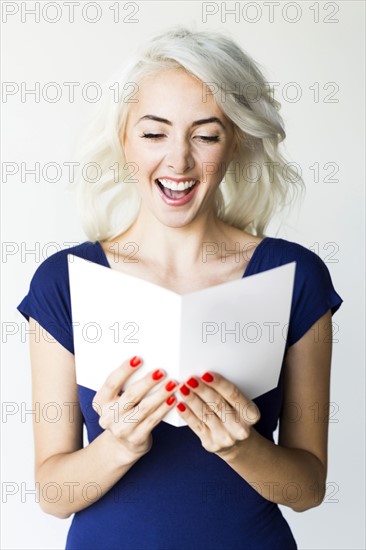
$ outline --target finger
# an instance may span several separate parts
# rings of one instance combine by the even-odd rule
[[[179,388],[180,396],[189,407],[190,409],[195,415],[199,421],[206,425],[212,430],[216,431],[220,428],[221,420],[221,411],[223,407],[223,402],[221,396],[212,390],[210,393],[215,394],[211,400],[205,401],[196,393],[192,391],[186,384],[182,384]],[[195,387],[195,391],[199,388]],[[191,378],[188,382],[193,380]],[[226,402],[227,408],[229,406]]]
[[[120,400],[121,403],[126,403],[130,402],[134,405],[147,399],[146,403],[148,404],[153,403],[154,405],[158,397],[156,396],[162,395],[164,399],[164,386],[161,386],[163,393],[152,392],[152,389],[161,382],[163,382],[167,372],[161,369],[156,369],[148,373],[142,378],[132,384],[124,391]],[[165,381],[165,384],[169,384],[175,387],[179,383],[171,381]],[[169,391],[174,388],[168,387]]]
[[[178,385],[178,382],[174,380],[168,380],[155,391],[146,396],[145,395],[148,391],[152,389],[157,382],[163,379],[163,376],[155,377],[153,376],[164,372],[159,369],[148,374],[144,378],[128,387],[120,400],[121,404],[126,411],[128,403],[131,403],[131,406],[138,406],[138,412],[136,416],[140,422],[143,420],[156,410],[176,389]]]
[[[117,368],[110,373],[101,387],[97,392],[94,397],[92,405],[97,412],[107,403],[117,396],[126,380],[142,365],[143,361],[140,357],[135,356],[126,360]]]
[[[183,395],[187,397],[187,401],[192,393],[196,395],[201,399],[201,403],[195,400],[192,401],[192,406],[195,413],[205,422],[209,422],[209,418],[217,415],[221,421],[224,421],[227,414],[233,414],[233,410],[230,404],[214,389],[206,384],[197,377],[192,376],[181,386]],[[198,410],[199,406],[201,407],[201,411]],[[239,421],[238,417],[235,421]]]
[[[208,419],[201,421],[195,412],[195,399],[198,399],[198,396],[193,396],[189,401],[189,406],[187,401],[182,402],[178,402],[176,408],[179,412],[180,416],[187,422],[187,424],[200,439],[204,448],[210,452],[217,453],[221,453],[226,451],[232,449],[236,442],[244,440],[248,437],[250,428],[243,423],[229,422],[225,424],[214,414]]]
[[[253,425],[259,421],[260,417],[260,411],[256,404],[242,393],[237,386],[222,376],[218,373],[210,371],[203,374],[200,379],[203,383],[212,388],[224,398],[231,406],[235,410],[239,409],[240,413],[240,418],[248,424]]]
[[[189,428],[196,434],[201,441],[202,445],[206,450],[210,451],[214,451],[214,446],[212,437],[213,433],[217,434],[221,432],[220,427],[217,426],[215,432],[213,432],[209,426],[199,418],[191,408],[192,399],[189,404],[185,401],[183,402],[179,401],[175,407],[179,414],[186,423]],[[220,421],[216,416],[218,422]]]
[[[173,381],[175,385],[174,388],[168,390],[164,384],[165,393],[162,389],[154,393],[159,394],[159,399],[150,400],[151,409],[147,415],[142,412],[141,416],[145,415],[141,420],[136,428],[134,437],[143,437],[147,432],[150,433],[152,429],[156,427],[177,402],[176,398],[173,394],[174,390],[178,384],[177,382]],[[144,400],[140,405],[146,400],[150,399],[150,397]]]
[[[165,400],[169,408],[176,400],[172,395],[179,383],[174,380],[168,380],[160,388],[140,401],[135,396],[132,400],[120,399],[115,401],[111,407],[111,400],[107,409],[101,416],[99,423],[103,429],[110,424],[118,424],[119,433],[122,434],[130,430],[132,424],[141,424],[144,419],[149,417]],[[127,397],[127,389],[125,393]],[[166,414],[167,410],[163,413]]]
[[[191,377],[186,383],[181,386],[180,391],[185,402],[184,404],[188,404],[191,411],[196,415],[199,420],[209,428],[210,451],[231,447],[235,441],[245,439],[249,436],[250,428],[245,420],[240,416],[240,408],[236,405],[235,409],[215,391],[211,388],[208,388],[195,377]],[[193,429],[197,432],[200,428],[196,423]],[[194,388],[193,393],[187,386]]]

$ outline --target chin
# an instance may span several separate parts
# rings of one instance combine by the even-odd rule
[[[162,224],[163,225],[167,227],[179,229],[187,226],[190,225],[191,221],[191,220],[183,222],[170,221],[166,220],[159,220]]]
[[[176,213],[172,213],[172,215],[162,216],[156,216],[157,220],[163,225],[167,227],[174,228],[182,228],[187,226],[191,224],[194,220],[195,219],[191,217],[193,216],[185,217],[186,218],[181,217]]]

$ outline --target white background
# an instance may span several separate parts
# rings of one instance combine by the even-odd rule
[[[102,17],[97,23],[90,23],[81,17],[82,2],[75,9],[75,23],[68,23],[68,9],[58,1],[61,18],[56,24],[45,21],[56,17],[55,6],[42,15],[38,22],[23,10],[34,8],[34,2],[3,2],[3,22],[6,8],[19,10],[3,24],[3,80],[32,88],[37,81],[42,89],[47,82],[58,82],[64,92],[60,101],[51,104],[41,96],[38,104],[30,94],[22,103],[20,93],[3,99],[3,162],[25,163],[27,169],[39,161],[41,168],[48,162],[64,163],[71,160],[76,138],[95,106],[81,98],[80,88],[89,81],[104,82],[128,57],[130,50],[142,40],[177,23],[190,25],[195,29],[228,29],[235,40],[260,64],[269,81],[279,82],[277,97],[281,103],[287,133],[286,156],[301,166],[307,189],[305,201],[280,228],[274,222],[266,234],[295,241],[317,252],[329,268],[335,288],[345,301],[333,319],[338,330],[333,355],[331,400],[334,404],[329,436],[329,466],[327,494],[323,505],[300,514],[282,506],[300,549],[364,549],[364,404],[363,305],[364,213],[363,209],[364,149],[364,2],[302,2],[279,2],[271,23],[268,2],[241,2],[238,20],[222,11],[222,3],[209,3],[218,12],[202,21],[203,5],[199,2],[138,2],[137,23],[123,21],[133,9],[120,2],[120,22],[114,23],[110,2],[100,2]],[[3,225],[3,270],[2,320],[4,348],[2,366],[2,401],[8,411],[13,407],[13,414],[2,416],[2,549],[63,549],[71,519],[61,520],[43,513],[29,490],[34,490],[32,415],[21,416],[21,409],[31,409],[31,374],[25,320],[15,308],[27,292],[31,277],[41,261],[57,250],[86,240],[79,223],[72,193],[66,190],[68,173],[66,167],[59,182],[51,183],[42,178],[38,184],[30,174],[23,183],[20,171],[2,183]],[[80,82],[74,103],[70,103],[64,82]],[[332,169],[325,163],[336,163],[340,169],[332,176],[340,181],[326,181]],[[335,87],[324,88],[328,82],[340,87],[332,98],[337,102],[327,102],[326,97]],[[313,163],[320,163],[319,182],[314,177]],[[85,14],[91,19],[95,17],[96,10],[90,7]],[[314,84],[319,87],[319,99],[314,96]],[[235,2],[226,2],[226,9],[232,9]],[[294,102],[296,88],[302,92]]]

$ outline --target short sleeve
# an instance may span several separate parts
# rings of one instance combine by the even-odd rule
[[[322,259],[312,251],[300,245],[296,245],[297,251],[296,257],[292,257],[296,262],[296,269],[295,280],[287,341],[287,345],[291,346],[301,338],[312,326],[321,317],[330,309],[333,316],[340,307],[343,301],[341,297],[334,288],[330,273],[328,268]]]
[[[33,318],[54,338],[64,347],[69,351],[74,354],[73,334],[68,271],[67,252],[71,251],[62,250],[52,255],[41,263],[35,272],[31,280],[28,293],[17,307],[18,311],[29,321],[29,317]]]

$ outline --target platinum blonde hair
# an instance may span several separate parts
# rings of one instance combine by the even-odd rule
[[[86,129],[84,141],[80,143],[76,156],[79,166],[76,175],[77,200],[83,228],[88,238],[93,242],[113,239],[128,229],[137,218],[141,202],[139,193],[131,175],[131,166],[127,166],[120,139],[124,132],[129,106],[137,101],[133,96],[144,78],[166,69],[183,69],[203,82],[214,95],[216,101],[225,115],[233,122],[238,148],[236,155],[231,162],[215,194],[215,214],[223,221],[233,226],[261,237],[274,214],[290,204],[297,191],[303,190],[303,180],[294,168],[288,164],[279,151],[279,145],[286,137],[283,120],[279,113],[280,103],[275,99],[262,73],[253,59],[238,46],[230,37],[215,31],[191,31],[183,27],[175,27],[152,38],[144,48],[137,51],[120,74],[115,74],[104,86],[102,100],[94,118]],[[117,101],[112,100],[111,87],[115,90],[117,85],[119,97]]]

